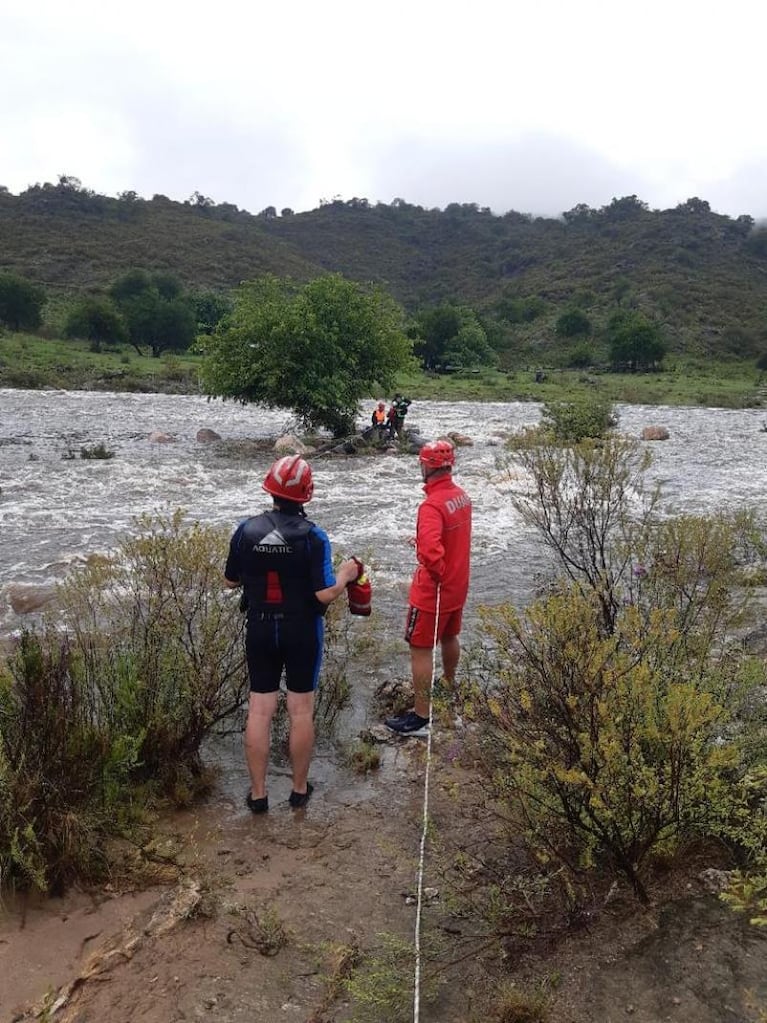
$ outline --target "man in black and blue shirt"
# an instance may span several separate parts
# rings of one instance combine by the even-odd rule
[[[305,806],[313,789],[307,777],[314,743],[313,710],[322,659],[325,610],[357,576],[360,568],[353,559],[345,560],[334,575],[330,543],[325,532],[306,517],[303,505],[312,499],[313,487],[311,468],[300,456],[285,456],[272,464],[262,486],[273,498],[273,509],[242,521],[232,537],[224,574],[226,586],[243,587],[246,610],[246,650],[251,692],[245,735],[245,754],[252,783],[245,802],[254,814],[268,810],[266,779],[269,758],[271,722],[277,707],[281,675],[285,672],[290,730],[289,744],[293,778],[289,803],[294,809]]]

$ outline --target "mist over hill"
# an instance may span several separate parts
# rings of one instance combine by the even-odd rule
[[[401,200],[372,204],[365,199],[335,200],[303,214],[269,207],[254,215],[227,203],[216,204],[198,193],[183,204],[157,194],[148,201],[129,191],[114,199],[83,188],[77,179],[62,177],[57,184],[36,185],[17,196],[0,189],[0,268],[24,275],[61,297],[103,291],[120,274],[135,267],[175,272],[188,287],[226,290],[266,272],[305,281],[332,270],[354,279],[381,283],[410,311],[448,301],[472,305],[505,340],[502,348],[546,346],[556,317],[571,308],[584,309],[596,327],[618,306],[636,308],[662,325],[671,350],[750,357],[767,349],[767,231],[746,215],[734,218],[712,212],[706,201],[694,198],[670,210],[651,210],[636,196],[619,197],[598,210],[581,204],[556,219],[511,212],[499,216],[474,204],[450,204],[444,209],[426,209]]]

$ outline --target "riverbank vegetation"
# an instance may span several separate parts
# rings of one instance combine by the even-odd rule
[[[759,408],[767,406],[767,375],[752,362],[733,360],[721,364],[692,358],[676,358],[661,372],[632,374],[563,369],[547,369],[543,380],[536,380],[536,366],[530,365],[506,372],[494,368],[437,375],[418,370],[397,373],[394,388],[415,400],[464,401],[526,401],[541,402],[579,400],[615,403],[735,408]],[[87,342],[43,338],[21,332],[0,337],[0,386],[16,388],[184,393],[203,393],[200,378],[202,357],[189,352],[169,352],[156,359],[148,354],[139,356],[127,343],[92,353]],[[380,396],[376,393],[369,396],[371,402]]]
[[[117,199],[98,195],[71,176],[33,187],[16,197],[0,187],[0,321],[9,333],[0,339],[0,383],[9,386],[113,387],[119,389],[197,390],[200,375],[187,371],[186,355],[195,334],[208,339],[232,311],[241,282],[279,280],[283,296],[334,278],[387,298],[387,310],[399,309],[414,357],[414,370],[393,384],[417,397],[552,401],[595,390],[607,401],[747,407],[761,403],[767,346],[763,311],[767,303],[767,230],[745,214],[735,219],[715,213],[697,196],[669,210],[651,210],[636,196],[623,196],[596,210],[582,204],[554,219],[511,212],[499,217],[469,202],[429,211],[396,198],[391,204],[334,200],[304,214],[267,207],[256,216],[195,192],[185,204],[123,192]],[[45,338],[72,338],[71,359],[62,351],[19,359],[13,333],[26,328]],[[78,340],[95,348],[112,349],[121,366],[83,362]],[[178,358],[167,371],[143,366],[144,352]],[[382,372],[377,389],[388,390],[390,378]],[[359,340],[375,347],[372,327]],[[128,363],[127,343],[135,348],[136,361]],[[295,327],[282,316],[281,328]]]
[[[207,792],[213,777],[204,757],[204,743],[222,726],[238,729],[248,689],[243,640],[244,619],[237,594],[220,584],[230,533],[187,521],[182,511],[138,518],[133,536],[125,539],[111,557],[98,556],[72,572],[58,587],[54,609],[39,628],[23,632],[0,660],[0,890],[14,886],[56,893],[75,880],[103,879],[112,868],[109,846],[116,837],[146,844],[151,812],[160,805],[186,806]],[[349,700],[348,666],[353,644],[339,608],[331,608],[326,620],[324,682],[317,705],[318,729],[331,735],[337,716]],[[276,744],[282,737],[281,717],[274,732]]]
[[[764,795],[765,713],[752,711],[763,699],[766,681],[764,661],[750,656],[736,637],[747,613],[749,591],[737,585],[746,566],[764,560],[765,543],[752,516],[742,513],[664,518],[658,514],[657,492],[645,493],[642,482],[648,459],[637,443],[617,436],[567,447],[550,442],[518,449],[513,456],[515,487],[514,505],[553,556],[559,571],[548,589],[523,612],[504,604],[484,611],[491,651],[476,668],[472,714],[480,725],[479,753],[488,789],[513,843],[521,835],[548,878],[556,874],[573,899],[595,869],[624,875],[642,901],[647,899],[645,877],[659,857],[671,857],[692,840],[728,844],[734,864],[752,859],[762,871],[767,865],[764,813],[756,808]]]
[[[220,566],[225,558],[228,537],[201,525],[184,526],[181,514],[138,521],[138,536],[125,540],[113,557],[94,559],[71,575],[59,588],[56,615],[37,630],[23,633],[0,667],[0,883],[55,892],[73,880],[103,875],[110,869],[105,845],[110,837],[128,834],[147,808],[162,797],[184,805],[206,788],[208,781],[200,748],[213,727],[238,709],[246,692],[241,618],[236,601],[220,586]]]

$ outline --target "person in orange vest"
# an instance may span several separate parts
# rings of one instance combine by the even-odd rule
[[[379,401],[371,416],[371,424],[376,430],[379,436],[382,436],[388,429],[386,410],[384,401]]]
[[[287,707],[290,724],[289,744],[293,785],[288,801],[293,810],[305,807],[314,788],[307,778],[314,744],[313,711],[323,652],[323,617],[329,605],[353,583],[361,584],[364,567],[355,558],[345,560],[333,571],[331,545],[325,532],[305,516],[304,505],[312,499],[314,487],[311,468],[301,456],[287,455],[272,464],[261,486],[273,499],[272,509],[241,521],[231,540],[223,577],[227,587],[243,587],[246,617],[246,653],[250,684],[249,707],[244,740],[250,783],[245,805],[255,814],[265,813],[269,806],[266,785],[272,719],[278,705],[280,679],[284,669],[287,692]],[[366,593],[355,592],[357,601],[369,596],[369,585]],[[364,607],[352,609],[355,614],[369,613]]]
[[[455,450],[447,440],[424,444],[418,455],[426,497],[418,509],[415,542],[418,563],[410,586],[405,638],[410,647],[412,676],[415,699],[412,711],[385,721],[386,727],[402,736],[427,736],[430,725],[430,687],[433,665],[433,647],[440,643],[443,678],[453,684],[459,660],[462,614],[469,587],[472,517],[472,505],[469,496],[453,481],[452,472],[455,461]]]

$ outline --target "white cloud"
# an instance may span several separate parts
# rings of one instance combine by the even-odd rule
[[[33,7],[17,6],[0,14],[0,90],[15,100],[0,108],[0,138],[5,139],[0,181],[15,190],[65,171],[108,193],[128,188],[185,198],[194,189],[253,210],[269,205],[307,208],[332,195],[405,198],[433,206],[455,200],[559,211],[582,201],[600,206],[618,192],[637,192],[655,207],[712,190],[731,212],[767,213],[767,203],[752,175],[767,159],[767,140],[760,131],[762,76],[758,48],[767,20],[767,8],[742,0],[727,3],[648,0],[640,7],[618,0],[541,0],[534,5],[476,0],[470,5],[394,0],[384,5],[348,0],[262,2],[247,7],[231,0],[214,4],[137,0],[128,8],[103,0],[41,0]]]

